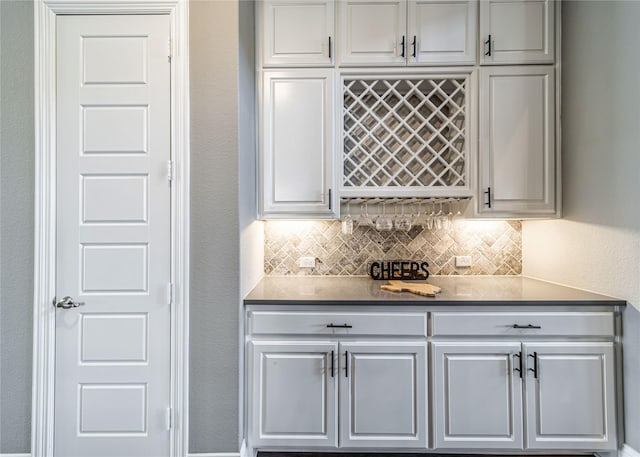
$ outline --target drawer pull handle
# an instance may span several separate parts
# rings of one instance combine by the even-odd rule
[[[353,326],[345,323],[346,324],[335,324],[331,323],[326,325],[327,328],[353,328]]]
[[[515,354],[513,354],[514,360],[517,356],[518,360],[518,368],[514,368],[514,371],[517,371],[519,374],[520,378],[523,378],[523,367],[522,352]]]
[[[517,329],[541,329],[541,326],[534,325],[530,324],[524,325],[514,324],[513,323],[512,328]]]
[[[532,371],[534,374],[534,378],[538,379],[538,356],[537,352],[533,352],[533,356],[532,354],[529,354],[528,356],[533,358],[534,360],[534,368],[529,368],[528,371]]]
[[[331,359],[331,376],[333,379],[334,375],[334,357],[335,355],[333,350],[332,350],[330,355]]]
[[[345,351],[345,377],[348,377],[348,351]]]

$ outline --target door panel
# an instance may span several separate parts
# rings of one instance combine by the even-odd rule
[[[529,368],[534,369],[537,358],[537,374],[529,370],[526,377],[528,438],[527,447],[531,449],[567,449],[616,450],[614,365],[613,343],[530,343],[524,345],[527,356]]]
[[[329,48],[329,42],[334,38],[334,0],[269,0],[259,3],[263,16],[263,66],[328,66],[332,64],[333,49]]]
[[[250,343],[250,355],[252,362],[249,407],[251,445],[255,447],[284,446],[315,447],[337,447],[336,401],[337,397],[337,369],[336,360],[330,358],[337,353],[337,343],[325,342],[254,342]]]
[[[341,447],[378,447],[421,448],[426,447],[427,418],[426,381],[426,343],[357,343],[340,344],[341,362],[344,362],[340,372],[340,413]]]
[[[497,214],[501,212],[555,215],[555,121],[554,72],[553,67],[530,66],[526,67],[501,67],[483,68],[480,73],[481,83],[480,101],[481,123],[480,155],[481,191],[486,192],[490,188],[491,207],[487,203],[487,196],[479,200],[479,213]]]
[[[340,65],[405,65],[407,48],[406,25],[407,16],[406,7],[406,0],[345,0],[339,2],[339,37]],[[403,36],[405,40],[405,50],[401,49]]]
[[[478,342],[455,343],[433,342],[434,367],[435,439],[435,448],[454,448],[521,449],[523,444],[522,437],[522,383],[518,373],[513,370],[519,367],[519,362],[514,367],[514,362],[520,354],[521,347],[519,343],[490,343]]]
[[[555,7],[554,0],[481,0],[480,5],[480,36],[484,46],[480,54],[482,64],[498,64],[553,63],[555,47]],[[491,51],[489,54],[489,35],[491,39]]]
[[[294,217],[335,218],[333,196],[331,189],[333,180],[334,84],[333,71],[324,69],[306,70],[297,69],[284,72],[272,71],[264,72],[261,158],[263,173],[263,192],[261,204],[262,216],[267,218]]]
[[[476,64],[477,7],[477,1],[473,0],[408,0],[408,52],[410,64]]]
[[[120,456],[156,456],[169,454],[168,408],[170,404],[170,310],[168,291],[170,280],[170,187],[167,177],[167,163],[170,158],[170,67],[167,51],[170,29],[168,16],[57,16],[57,234],[56,297],[70,296],[84,306],[56,311],[55,455],[67,457]]]

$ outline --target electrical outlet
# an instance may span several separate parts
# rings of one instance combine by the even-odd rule
[[[455,266],[458,267],[471,267],[472,265],[472,260],[471,256],[455,256]]]
[[[305,257],[300,257],[298,261],[298,266],[301,268],[315,268],[316,264],[316,258],[312,256],[303,256]]]

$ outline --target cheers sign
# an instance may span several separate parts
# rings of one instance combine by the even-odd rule
[[[396,261],[374,261],[369,266],[369,274],[373,280],[385,280],[394,279],[411,280],[426,279],[429,277],[428,266],[428,262],[421,262],[405,260],[400,260]]]

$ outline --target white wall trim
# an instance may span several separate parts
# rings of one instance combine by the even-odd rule
[[[175,285],[171,321],[171,403],[174,413],[170,457],[187,456],[188,434],[189,250],[190,219],[189,212],[189,155],[189,105],[188,0],[34,0],[35,154],[35,200],[33,373],[31,454],[3,455],[1,457],[53,457],[54,423],[55,311],[51,303],[55,293],[56,148],[56,78],[55,58],[56,36],[56,14],[168,14],[171,22],[173,52],[171,73],[172,159],[175,164],[175,177],[172,195],[172,278]]]
[[[640,452],[636,450],[630,446],[626,444],[624,444],[619,453],[619,457],[640,457]]]
[[[0,457],[31,457],[31,454],[18,454],[13,453],[9,454],[0,454]]]
[[[240,457],[240,453],[191,453],[186,456],[189,457]]]

